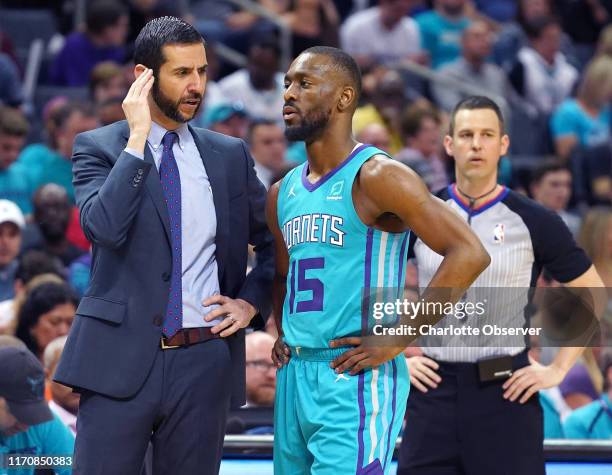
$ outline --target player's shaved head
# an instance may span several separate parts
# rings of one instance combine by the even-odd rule
[[[329,68],[340,74],[334,75],[333,79],[338,82],[338,86],[343,86],[347,85],[351,87],[355,90],[355,107],[358,102],[360,97],[362,88],[361,75],[359,67],[351,55],[340,49],[326,46],[316,46],[304,50],[301,55],[309,54],[319,56],[323,56],[329,58]]]
[[[286,74],[284,81],[285,85],[283,115],[286,126],[285,135],[291,141],[304,141],[308,144],[318,139],[331,127],[339,127],[350,132],[353,114],[357,107],[361,90],[361,78],[358,66],[350,55],[337,48],[317,46],[306,50],[295,59]]]

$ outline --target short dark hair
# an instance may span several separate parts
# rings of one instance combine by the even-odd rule
[[[272,126],[277,125],[277,122],[273,120],[264,118],[259,118],[250,122],[248,128],[247,137],[247,141],[249,144],[252,143],[252,139],[256,128],[262,126]]]
[[[449,130],[448,135],[452,137],[454,133],[456,114],[461,110],[469,110],[486,109],[493,110],[498,117],[500,128],[500,134],[504,135],[504,119],[500,108],[493,100],[485,96],[470,96],[457,103],[452,112],[449,124]]]
[[[435,110],[418,105],[410,105],[404,109],[401,119],[401,130],[403,138],[412,137],[416,136],[421,128],[423,120],[430,118],[439,125],[440,123],[440,118]]]
[[[121,3],[114,0],[96,0],[90,4],[86,12],[86,27],[88,32],[95,34],[100,34],[107,28],[116,24],[121,17],[128,15],[128,9]]]
[[[566,171],[571,173],[568,167],[559,161],[552,159],[551,160],[547,160],[538,165],[533,171],[531,175],[531,183],[534,184],[538,183],[549,173],[560,171]]]
[[[11,108],[6,106],[0,106],[0,134],[2,134],[10,136],[23,137],[27,136],[29,129],[29,123],[25,115],[20,110]]]
[[[527,36],[530,40],[532,40],[540,38],[546,29],[551,26],[560,26],[559,21],[553,17],[549,16],[539,16],[529,21],[524,25],[524,29]]]
[[[255,48],[260,48],[260,49],[273,51],[276,57],[280,57],[281,53],[281,49],[279,43],[277,39],[274,35],[270,34],[256,34],[250,37],[250,41],[249,52]]]
[[[170,44],[192,44],[201,43],[205,46],[205,42],[201,34],[190,24],[179,18],[171,16],[164,16],[149,21],[142,29],[135,40],[134,53],[134,63],[143,65],[153,70],[155,76],[165,61],[163,54],[163,46]]]
[[[78,299],[75,293],[69,285],[65,283],[60,284],[58,283],[49,282],[41,284],[30,291],[19,311],[18,318],[18,324],[16,336],[23,341],[30,350],[37,356],[42,348],[38,348],[36,342],[32,336],[30,331],[38,322],[41,316],[50,311],[58,305],[71,303],[76,307],[78,304]]]
[[[355,102],[356,105],[361,95],[362,88],[361,73],[359,67],[354,59],[351,55],[340,49],[327,46],[314,46],[303,51],[301,54],[309,54],[326,56],[332,59],[335,68],[344,73],[352,84],[356,91],[357,96]]]
[[[51,114],[49,118],[52,123],[54,130],[62,128],[73,113],[78,112],[87,117],[95,117],[95,109],[91,103],[86,101],[78,101],[74,100],[67,103],[60,107]]]
[[[61,263],[56,257],[53,257],[43,251],[35,250],[31,250],[24,253],[20,259],[16,270],[15,279],[21,281],[23,285],[27,285],[31,280],[39,275],[46,274],[53,274],[64,279],[65,277]]]

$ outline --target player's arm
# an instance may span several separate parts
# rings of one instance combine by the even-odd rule
[[[556,386],[562,382],[568,372],[573,366],[584,350],[585,346],[569,346],[560,348],[550,365],[542,365],[533,360],[529,366],[516,371],[504,384],[504,398],[514,401],[521,395],[519,402],[523,405],[532,395],[541,390]],[[570,288],[580,289],[588,301],[585,302],[585,309],[588,315],[574,315],[574,318],[599,319],[603,313],[607,303],[607,291],[601,278],[592,264],[585,273],[563,285]]]
[[[274,238],[275,262],[275,271],[273,283],[273,288],[272,303],[275,322],[279,337],[274,346],[272,353],[272,358],[277,367],[280,367],[288,361],[289,355],[289,350],[282,340],[282,313],[286,290],[286,281],[288,273],[289,261],[289,256],[280,228],[278,221],[277,206],[278,196],[281,180],[270,187],[267,198],[266,207],[266,217],[269,228]]]
[[[359,178],[359,186],[362,192],[372,204],[371,214],[378,217],[388,213],[395,215],[405,227],[415,233],[427,246],[445,258],[429,284],[429,288],[440,288],[457,289],[451,297],[459,298],[478,276],[490,263],[490,258],[479,239],[465,222],[459,217],[442,201],[430,194],[422,180],[414,171],[403,165],[386,157],[376,157],[363,165]]]
[[[490,258],[480,241],[470,228],[443,202],[430,194],[423,182],[411,169],[386,157],[375,157],[363,165],[357,180],[358,193],[365,204],[359,212],[361,218],[368,224],[389,213],[400,220],[404,229],[411,229],[430,249],[445,257],[422,296],[425,301],[456,303],[476,278],[490,264]],[[359,345],[344,353],[333,362],[332,366],[338,373],[350,370],[352,375],[365,368],[377,366],[399,354],[410,341],[410,336],[402,337],[403,346],[376,347],[363,345],[360,337],[341,338],[330,343],[332,347]],[[418,329],[423,325],[434,325],[442,318],[443,314],[420,314],[411,320],[411,325]]]

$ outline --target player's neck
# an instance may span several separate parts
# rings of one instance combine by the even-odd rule
[[[352,136],[348,136],[340,134],[326,133],[323,137],[307,145],[307,152],[309,167],[309,175],[317,177],[323,176],[335,168],[347,158],[353,150],[357,143]]]
[[[495,197],[499,192],[501,188],[501,185],[497,184],[496,176],[489,179],[471,179],[458,175],[457,178],[456,187],[457,193],[462,201],[469,205],[470,207],[475,208]]]

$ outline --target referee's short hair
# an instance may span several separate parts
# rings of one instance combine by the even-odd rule
[[[448,135],[452,137],[455,129],[455,118],[457,113],[461,110],[471,110],[486,109],[493,110],[498,117],[500,128],[500,135],[504,135],[504,119],[500,108],[493,100],[485,96],[470,96],[458,102],[452,111],[449,126],[449,130]]]

